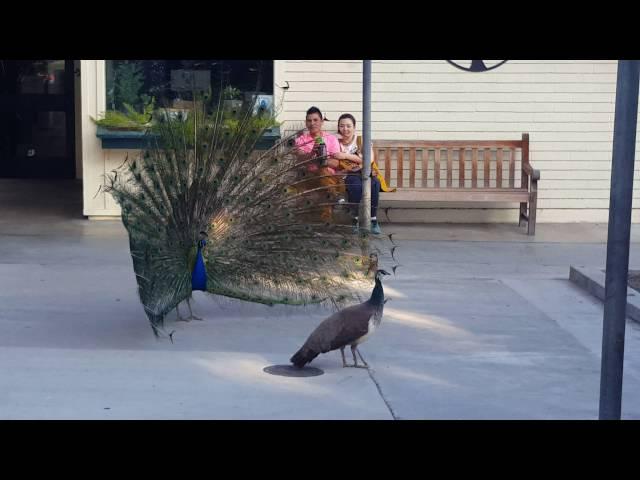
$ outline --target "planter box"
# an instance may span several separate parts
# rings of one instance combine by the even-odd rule
[[[147,147],[147,142],[152,138],[154,134],[143,131],[121,130],[117,130],[107,129],[103,127],[97,127],[96,136],[102,140],[102,149],[143,149]],[[280,131],[279,127],[275,127],[266,131],[255,147],[259,150],[266,150],[272,147],[280,138]]]

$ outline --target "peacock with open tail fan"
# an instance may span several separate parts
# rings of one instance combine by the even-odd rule
[[[236,111],[225,111],[220,99],[203,98],[186,117],[163,115],[148,136],[148,147],[136,158],[131,158],[107,176],[106,189],[120,205],[123,223],[129,235],[130,249],[140,298],[155,334],[164,332],[164,317],[197,290],[256,303],[293,305],[326,304],[337,307],[359,296],[356,284],[366,280],[372,237],[364,233],[354,234],[348,216],[341,220],[334,193],[326,187],[316,187],[306,166],[319,159],[301,156],[295,146],[295,133],[287,136],[265,151],[257,149],[257,142],[273,120],[271,114],[249,105]],[[319,213],[328,205],[337,205],[332,221],[321,221]]]

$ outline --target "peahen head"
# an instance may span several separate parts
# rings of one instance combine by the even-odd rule
[[[390,275],[390,273],[383,269],[379,269],[376,271],[376,275],[375,277],[376,281],[381,281],[383,275]]]

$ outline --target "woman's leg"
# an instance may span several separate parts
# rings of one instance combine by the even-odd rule
[[[347,195],[349,203],[356,204],[351,206],[352,214],[353,216],[357,217],[358,213],[358,205],[360,202],[362,195],[362,181],[360,173],[353,173],[346,176],[345,181],[347,191]]]
[[[381,186],[378,178],[374,176],[371,180],[371,218],[377,218],[377,213],[379,198],[379,194]]]

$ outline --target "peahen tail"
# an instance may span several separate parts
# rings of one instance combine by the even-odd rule
[[[308,363],[309,363],[319,355],[319,352],[316,352],[304,346],[294,354],[290,359],[291,363],[298,368],[301,368]]]

